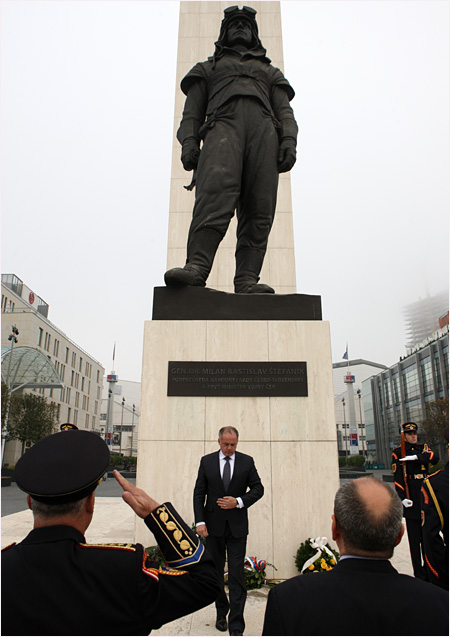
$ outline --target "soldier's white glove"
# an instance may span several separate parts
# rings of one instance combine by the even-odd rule
[[[409,461],[418,460],[418,456],[416,455],[409,455],[411,456],[406,456],[402,458],[400,458],[400,461]]]
[[[405,499],[402,500],[402,503],[405,508],[408,508],[413,506],[413,501],[405,498]]]

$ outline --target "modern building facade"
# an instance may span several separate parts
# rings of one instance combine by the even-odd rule
[[[140,409],[141,384],[137,382],[118,379],[117,383],[114,384],[114,389],[112,397],[112,419],[111,417],[112,430],[107,432],[107,421],[109,390],[109,385],[105,376],[103,387],[102,404],[100,416],[100,430],[103,437],[111,442],[110,447],[113,453],[123,454],[125,456],[137,455]]]
[[[339,456],[359,454],[365,455],[371,461],[375,456],[375,437],[373,427],[366,428],[364,396],[361,383],[366,379],[388,368],[384,365],[362,359],[352,360],[333,364],[333,381],[335,397],[336,429],[338,450]],[[349,377],[353,378],[353,382],[346,382]]]
[[[51,363],[64,387],[56,389],[43,388],[22,390],[29,392],[37,392],[56,405],[57,425],[66,422],[71,422],[81,429],[87,429],[101,433],[100,415],[104,369],[102,365],[75,343],[48,319],[49,305],[29,288],[14,274],[2,274],[1,282],[2,294],[2,317],[1,340],[2,347],[10,344],[8,338],[13,324],[19,330],[18,345],[34,348],[46,356],[47,360]],[[20,446],[13,441],[6,444],[4,464],[14,464],[18,456]]]
[[[426,403],[448,397],[449,372],[448,367],[448,326],[435,334],[435,339],[419,347],[390,368],[362,382],[362,392],[364,403],[365,420],[369,439],[369,431],[375,431],[377,461],[389,466],[391,462],[391,450],[399,444],[400,437],[399,430],[401,423],[414,420],[419,426],[426,416]]]
[[[431,296],[429,295],[423,299],[420,299],[413,303],[409,304],[403,308],[405,319],[407,335],[407,348],[414,348],[421,342],[426,339],[432,337],[435,332],[441,327],[439,319],[449,312],[449,292],[447,290]]]

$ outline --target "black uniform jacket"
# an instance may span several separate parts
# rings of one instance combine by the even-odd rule
[[[448,549],[449,535],[449,466],[448,461],[445,468],[437,472],[424,481],[422,487],[422,533],[425,556],[425,560],[429,581],[449,591],[449,553]]]
[[[416,578],[398,573],[388,560],[346,558],[338,563],[331,571],[300,575],[273,587],[269,593],[262,635],[330,635],[334,636],[349,635],[399,635],[448,635],[448,595],[442,590]]]
[[[421,487],[423,480],[428,476],[429,470],[429,464],[436,464],[439,460],[439,456],[429,448],[427,444],[411,444],[405,441],[405,450],[406,456],[413,455],[417,455],[418,459],[403,463],[399,461],[402,456],[400,446],[393,449],[392,454],[392,468],[394,475],[394,483],[396,491],[401,500],[407,498],[404,482],[403,470],[402,465],[406,464],[407,475],[408,477],[409,497],[413,502],[413,506],[408,508],[404,507],[403,512],[405,518],[409,518],[420,520],[421,514],[421,509],[420,505],[421,499]]]
[[[234,469],[232,478],[227,492],[225,493],[219,465],[219,451],[202,457],[194,490],[194,508],[195,522],[205,521],[209,535],[220,536],[224,534],[226,521],[228,521],[231,532],[234,537],[242,537],[248,534],[248,508],[263,496],[264,489],[257,471],[252,457],[239,452],[235,452]],[[244,507],[227,510],[221,509],[217,504],[217,499],[228,495],[242,498]]]
[[[85,539],[79,531],[69,526],[53,526],[35,529],[20,543],[4,549],[2,553],[2,635],[148,635],[151,630],[184,615],[191,613],[213,602],[221,591],[214,564],[198,539],[182,520],[170,504],[166,503],[153,511],[145,520],[163,552],[169,567],[166,571],[147,561],[143,546],[139,544],[114,544],[96,545],[86,544]]]

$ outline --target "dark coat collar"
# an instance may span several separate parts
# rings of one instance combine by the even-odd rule
[[[61,525],[54,525],[56,526],[51,526],[33,529],[20,544],[33,544],[53,542],[61,540],[73,540],[78,543],[85,543],[86,541],[82,533],[73,527]]]
[[[394,574],[398,572],[396,570],[388,559],[376,559],[354,558],[350,557],[343,560],[340,560],[331,573],[337,569],[341,572],[348,571],[369,571],[373,573],[387,573]]]

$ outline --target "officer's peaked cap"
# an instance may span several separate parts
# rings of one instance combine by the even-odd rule
[[[15,479],[19,487],[38,501],[50,504],[62,504],[76,501],[85,497],[93,491],[100,482],[108,466],[110,453],[104,440],[94,433],[85,430],[69,429],[46,437],[31,447],[17,462],[15,470]]]
[[[418,427],[416,423],[412,422],[406,422],[401,425],[401,431],[404,433],[413,433],[417,432]]]

